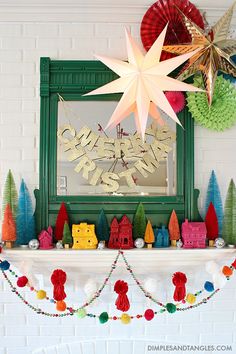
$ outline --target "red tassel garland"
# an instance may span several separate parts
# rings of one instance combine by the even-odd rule
[[[129,300],[126,294],[128,291],[128,284],[125,282],[121,280],[119,280],[115,283],[114,287],[114,291],[118,294],[118,297],[115,304],[118,310],[125,312],[129,310],[130,306]]]
[[[67,277],[65,272],[63,270],[57,269],[56,271],[55,269],[51,277],[51,281],[54,287],[53,294],[54,299],[57,301],[61,301],[65,299],[66,298],[66,294],[64,290],[64,286]]]
[[[175,286],[176,287],[174,292],[174,296],[173,297],[175,301],[180,301],[184,300],[184,299],[186,295],[186,290],[185,285],[187,281],[187,278],[185,274],[181,272],[178,272],[174,273],[172,278],[172,282]]]

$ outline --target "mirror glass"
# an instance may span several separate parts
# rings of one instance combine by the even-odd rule
[[[144,142],[136,131],[133,113],[113,129],[105,130],[107,124],[113,112],[117,105],[117,101],[95,101],[90,100],[80,101],[64,101],[61,96],[58,105],[57,160],[57,194],[70,196],[83,195],[89,195],[93,196],[102,195],[136,196],[140,195],[163,196],[176,194],[176,124],[161,112],[161,116],[165,119],[165,125],[159,125],[154,119],[149,118]]]

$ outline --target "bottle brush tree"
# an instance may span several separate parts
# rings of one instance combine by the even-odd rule
[[[98,219],[96,231],[96,235],[99,241],[104,241],[108,242],[109,240],[110,233],[109,232],[109,225],[107,219],[107,218],[103,209],[102,208],[98,217]]]
[[[7,249],[8,248],[12,248],[12,246],[14,242],[16,239],[16,226],[15,221],[13,217],[13,214],[11,210],[10,204],[7,204],[6,209],[5,207],[4,217],[2,225],[2,242],[3,240],[6,244]]]
[[[180,239],[180,229],[177,215],[174,209],[171,214],[168,226],[169,234],[172,246],[176,246],[176,241]]]
[[[29,241],[35,238],[35,223],[34,214],[33,210],[32,203],[28,189],[23,179],[22,180],[20,188],[18,203],[16,220],[17,238],[16,243],[19,245],[26,245],[30,242]]]
[[[142,203],[139,203],[133,220],[133,238],[135,239],[140,238],[144,238],[144,236],[146,228],[146,219],[144,207]]]
[[[8,204],[10,205],[10,207],[14,220],[16,220],[17,207],[18,201],[18,196],[15,183],[11,170],[9,170],[5,183],[4,188],[3,197],[3,201],[2,212],[4,216],[5,209]]]
[[[218,221],[216,213],[215,208],[212,202],[209,205],[206,216],[205,221],[207,232],[207,237],[209,241],[209,246],[214,246],[214,241],[218,236],[219,232],[218,225]]]
[[[63,244],[65,248],[67,248],[71,247],[73,243],[73,239],[72,237],[70,228],[66,220],[64,224],[63,233],[62,244]]]
[[[155,241],[155,237],[153,229],[150,221],[148,220],[145,231],[144,240],[147,245],[148,248],[152,248],[152,245]]]
[[[228,245],[236,245],[236,190],[235,185],[233,179],[231,179],[228,189],[226,198],[225,202],[224,211],[223,228],[223,232],[222,234],[225,241]]]
[[[55,228],[55,237],[57,241],[60,240],[62,240],[64,227],[65,222],[69,223],[69,220],[65,204],[62,202],[57,216]]]

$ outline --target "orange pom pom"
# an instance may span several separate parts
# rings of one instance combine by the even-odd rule
[[[65,311],[67,307],[65,302],[63,301],[57,301],[56,304],[56,309],[57,311],[61,311],[61,312]]]
[[[230,276],[234,273],[233,272],[231,268],[227,266],[224,266],[222,270],[222,272],[224,275],[229,277]]]

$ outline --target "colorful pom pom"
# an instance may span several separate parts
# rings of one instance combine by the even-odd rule
[[[0,269],[3,271],[5,271],[9,269],[10,267],[10,263],[8,261],[4,260],[4,261],[0,263]]]
[[[61,301],[57,301],[56,304],[56,309],[57,311],[61,311],[61,312],[65,311],[67,307],[65,302],[62,300]]]
[[[84,316],[85,318],[87,314],[85,309],[84,308],[80,308],[76,313],[77,317],[80,319],[84,318]]]
[[[172,303],[167,303],[166,306],[167,311],[170,313],[175,313],[176,311],[176,305]]]
[[[206,264],[206,271],[210,274],[218,273],[219,271],[219,267],[217,263],[213,261],[208,261]]]
[[[194,304],[196,300],[196,296],[194,294],[188,293],[186,297],[186,301],[190,304]]]
[[[17,286],[20,287],[24,287],[26,286],[28,282],[28,278],[25,276],[21,276],[23,277],[19,277],[17,281]]]
[[[214,290],[214,286],[212,282],[206,281],[204,285],[204,289],[209,292],[215,291]]]
[[[108,313],[106,312],[104,312],[100,314],[99,319],[100,323],[103,324],[107,322],[109,318]]]
[[[121,322],[124,324],[129,324],[131,322],[131,318],[130,317],[127,313],[123,313],[121,316]]]
[[[151,309],[147,309],[144,314],[144,316],[147,321],[151,321],[154,317],[154,311]]]
[[[36,297],[37,295],[37,299],[41,300],[46,298],[46,292],[43,290],[38,290],[37,293]]]
[[[169,91],[164,93],[175,113],[177,113],[181,112],[184,108],[186,103],[184,94],[181,92]]]
[[[224,266],[222,270],[222,272],[225,276],[229,277],[233,274],[233,270],[229,267],[228,266]]]

